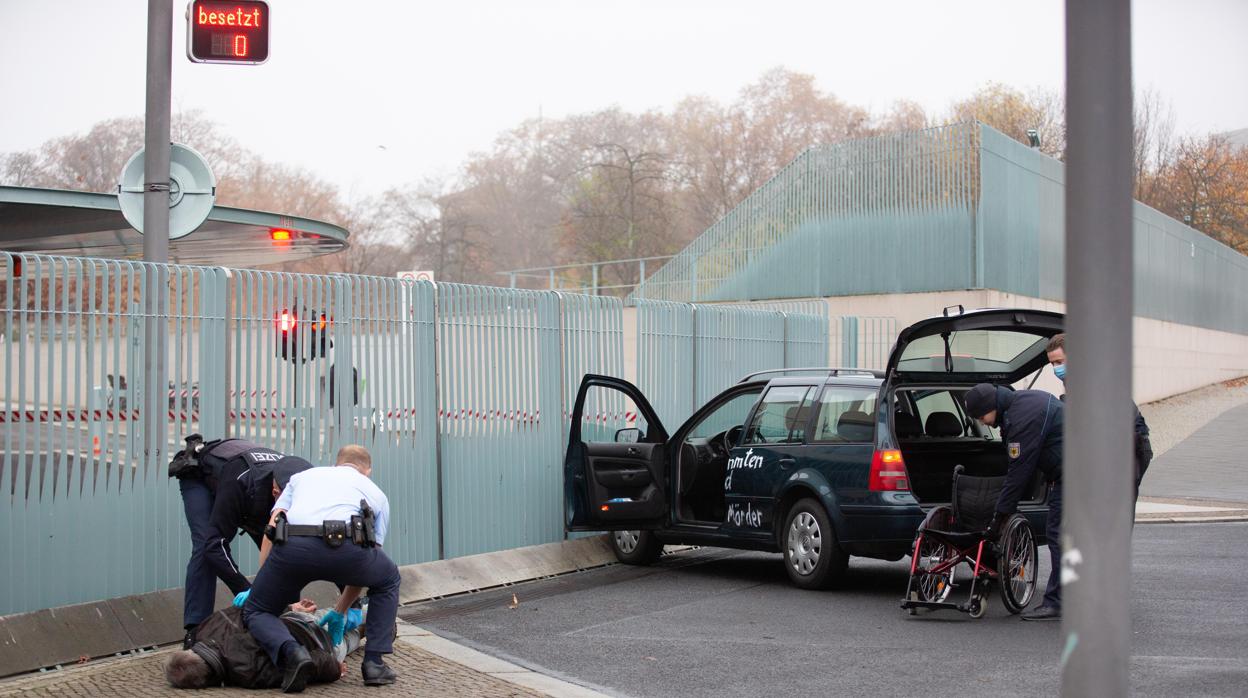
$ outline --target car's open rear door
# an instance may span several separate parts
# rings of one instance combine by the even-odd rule
[[[649,403],[635,386],[619,378],[590,374],[585,376],[578,391],[572,414],[568,448],[565,460],[565,528],[570,531],[584,531],[659,528],[669,517],[667,435]]]

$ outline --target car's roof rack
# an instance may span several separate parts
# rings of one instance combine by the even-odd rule
[[[743,383],[760,376],[772,374],[807,373],[823,373],[827,378],[846,374],[863,375],[869,375],[876,378],[884,378],[884,372],[875,370],[849,367],[810,367],[808,368],[795,368],[773,369],[755,372],[748,374],[739,380],[738,383]]]

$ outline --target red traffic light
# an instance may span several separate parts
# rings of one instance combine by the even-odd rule
[[[287,333],[295,329],[297,325],[297,315],[291,311],[283,310],[276,319],[277,327],[282,333]]]

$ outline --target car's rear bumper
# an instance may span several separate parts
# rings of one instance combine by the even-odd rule
[[[897,559],[909,553],[917,530],[925,517],[925,512],[916,504],[893,504],[889,505],[846,505],[841,507],[837,530],[839,542],[852,555],[890,559]]]

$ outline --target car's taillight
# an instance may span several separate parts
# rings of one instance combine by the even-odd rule
[[[873,455],[869,479],[869,490],[874,491],[904,491],[909,489],[907,475],[903,458],[900,450],[876,450]]]

